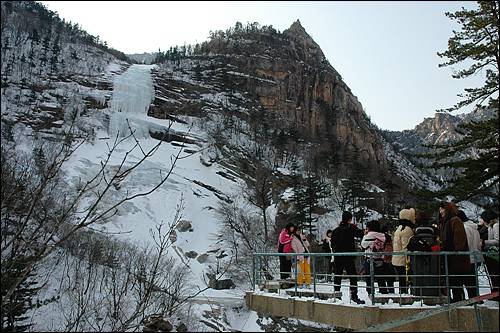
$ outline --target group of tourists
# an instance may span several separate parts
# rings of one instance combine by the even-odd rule
[[[419,225],[415,208],[408,207],[400,211],[398,225],[392,236],[389,232],[389,225],[382,225],[377,219],[367,222],[364,231],[354,224],[352,212],[344,211],[340,223],[335,229],[327,231],[322,243],[322,251],[328,253],[357,252],[357,242],[366,254],[360,264],[356,256],[338,255],[326,257],[326,271],[327,281],[331,282],[333,274],[334,291],[339,293],[344,270],[350,281],[351,300],[359,304],[364,304],[363,300],[359,299],[357,283],[359,275],[364,275],[366,282],[366,288],[369,295],[375,293],[373,282],[377,282],[380,294],[394,294],[394,282],[399,281],[399,294],[409,294],[411,287],[415,288],[415,280],[411,276],[418,276],[419,272],[412,272],[411,260],[417,260],[418,256],[389,254],[395,252],[418,251],[430,252],[435,251],[460,252],[470,252],[470,255],[447,255],[446,265],[440,260],[435,274],[445,276],[444,265],[448,276],[449,290],[444,290],[450,297],[452,302],[457,302],[465,299],[464,286],[469,298],[477,296],[477,269],[485,263],[491,282],[492,292],[498,291],[498,279],[499,269],[498,256],[499,230],[498,215],[492,211],[485,211],[481,215],[478,223],[473,222],[452,202],[441,202],[439,206],[439,224],[433,228]],[[280,276],[282,280],[292,279],[292,266],[297,265],[296,277],[298,286],[304,288],[310,286],[311,280],[310,257],[310,244],[306,236],[298,226],[290,223],[280,233],[278,243],[278,252],[295,254],[288,256],[280,256]],[[484,252],[497,254],[484,256]]]

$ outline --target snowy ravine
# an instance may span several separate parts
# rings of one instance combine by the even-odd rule
[[[200,144],[187,144],[182,148],[175,142],[169,143],[163,142],[156,153],[124,181],[108,200],[120,198],[127,192],[142,192],[152,188],[159,183],[161,175],[166,173],[171,166],[171,157],[184,149],[169,179],[157,190],[148,196],[135,199],[121,207],[118,214],[107,224],[93,227],[113,233],[121,233],[116,236],[141,245],[152,245],[150,230],[163,221],[168,224],[174,218],[176,206],[182,202],[183,208],[182,219],[191,222],[193,231],[177,232],[177,239],[173,245],[175,250],[170,253],[189,265],[192,275],[192,281],[203,283],[202,275],[207,265],[214,262],[213,257],[218,253],[209,253],[207,262],[201,265],[197,260],[184,257],[183,252],[196,251],[200,256],[210,250],[215,250],[213,234],[217,231],[217,225],[215,212],[219,199],[214,193],[198,184],[208,185],[226,194],[237,191],[240,185],[220,176],[216,173],[224,169],[215,163],[209,167],[200,164]],[[196,133],[185,125],[147,116],[147,110],[154,97],[154,91],[150,72],[152,65],[133,65],[124,73],[115,78],[111,106],[105,111],[109,116],[109,131],[104,128],[97,133],[98,140],[93,144],[87,144],[79,149],[68,165],[67,171],[75,182],[81,177],[88,177],[99,168],[98,161],[102,160],[107,153],[107,144],[111,144],[117,134],[121,137],[129,133],[128,123],[145,151],[158,144],[158,140],[151,138],[149,132],[153,129],[159,131],[171,125],[171,129],[186,136],[203,138],[204,133]],[[111,169],[117,167],[124,153],[136,144],[132,138],[121,143],[118,152],[112,156]],[[136,148],[127,160],[129,165],[137,161],[143,154]]]
[[[154,245],[151,233],[160,222],[170,223],[174,218],[177,205],[183,204],[182,219],[191,222],[192,230],[181,232],[176,229],[177,239],[168,253],[190,268],[189,282],[193,285],[193,293],[206,286],[204,275],[216,261],[215,256],[219,254],[220,245],[215,244],[215,234],[217,230],[217,217],[215,213],[220,198],[201,184],[217,189],[219,195],[240,192],[242,183],[230,181],[216,173],[223,171],[229,171],[215,163],[208,167],[200,163],[200,152],[205,134],[196,132],[185,125],[147,116],[147,110],[154,97],[154,91],[150,71],[153,66],[145,65],[133,65],[124,73],[115,77],[112,97],[109,109],[103,110],[102,125],[96,128],[96,139],[93,143],[87,142],[75,152],[65,166],[65,171],[70,185],[75,185],[81,180],[90,179],[100,169],[100,161],[104,161],[108,153],[108,145],[112,145],[116,136],[122,137],[129,133],[128,123],[134,132],[142,147],[146,151],[160,142],[150,137],[149,131],[165,129],[170,125],[172,130],[190,137],[200,139],[196,144],[186,144],[182,149],[179,143],[162,143],[156,153],[115,188],[105,200],[104,205],[117,201],[128,193],[144,192],[154,187],[171,167],[171,157],[185,148],[175,166],[173,172],[165,183],[150,195],[137,198],[121,206],[116,214],[107,224],[93,225],[93,229],[111,233],[115,237],[129,241],[142,247]],[[209,290],[196,298],[197,304],[213,297],[215,303],[229,303],[242,306],[244,291],[237,288],[226,291]],[[122,142],[111,158],[109,164],[109,170],[117,168],[123,157],[136,143],[134,139],[130,138]],[[140,149],[136,148],[128,157],[124,167],[132,165],[142,157]],[[205,262],[201,263],[196,258],[190,259],[183,254],[189,251],[196,251],[198,256],[207,257]]]

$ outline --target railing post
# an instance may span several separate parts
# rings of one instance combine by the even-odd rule
[[[371,257],[370,260],[370,277],[371,293],[371,297],[372,305],[376,304],[375,303],[375,297],[374,280],[374,268],[373,257]]]
[[[482,333],[482,320],[479,308],[478,309],[477,303],[474,303],[474,307],[476,320],[477,330]],[[476,258],[480,256],[474,256],[474,273],[476,286],[476,296],[480,296],[479,286],[478,271],[477,264],[477,260]],[[470,296],[469,294],[469,298],[471,298]]]
[[[296,254],[294,254],[295,256],[295,296],[297,295],[297,291],[298,277],[298,258]],[[299,296],[300,298],[300,295]]]
[[[256,281],[256,255],[254,252],[252,260],[252,290],[255,291]]]
[[[312,261],[312,267],[313,273],[312,271],[313,277],[312,275],[313,281],[313,294],[315,299],[316,297],[316,269],[315,265],[316,259],[315,261],[316,256],[313,256],[311,257]]]
[[[444,254],[445,258],[445,277],[446,283],[447,297],[447,301],[449,305],[451,302],[451,298],[449,284],[449,278],[448,261],[448,257],[447,253]]]
[[[256,274],[256,284],[259,285],[260,281],[260,271],[261,267],[260,269],[261,263],[261,256],[259,256],[257,257]]]
[[[480,295],[479,284],[478,273],[478,269],[476,260],[476,256],[475,258],[474,263],[474,272],[476,284],[476,296],[478,296]]]

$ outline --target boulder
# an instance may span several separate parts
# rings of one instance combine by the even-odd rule
[[[177,329],[176,327],[177,332],[187,332],[187,327],[184,323],[180,323],[177,327]]]
[[[163,332],[168,332],[172,331],[173,327],[173,325],[168,321],[164,319],[160,316],[152,316],[146,320],[144,325],[143,332],[152,332],[156,331]]]
[[[192,225],[190,221],[184,220],[182,220],[177,223],[176,228],[179,232],[185,232],[190,230],[191,228],[192,230]]]
[[[207,278],[208,276],[209,282],[208,287],[217,290],[234,289],[236,286],[232,280],[233,279],[223,279],[217,280],[215,274],[206,273]]]
[[[197,257],[198,255],[199,254],[195,251],[189,251],[185,253],[186,257],[191,258],[189,259],[193,259]]]
[[[206,262],[208,258],[208,254],[205,253],[200,255],[196,258],[199,263],[204,263]]]
[[[171,242],[172,243],[176,242],[177,238],[177,234],[175,230],[172,230],[169,236],[169,239]]]

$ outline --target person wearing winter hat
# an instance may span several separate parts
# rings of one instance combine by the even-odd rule
[[[470,258],[471,263],[469,272],[466,273],[470,275],[465,277],[465,285],[468,293],[468,297],[471,298],[477,296],[477,285],[475,275],[476,268],[481,265],[484,260],[483,256],[481,252],[481,242],[480,235],[477,229],[476,223],[470,220],[469,219],[463,210],[459,210],[458,216],[463,222],[466,233],[469,250],[475,253],[471,253]]]
[[[407,247],[409,242],[410,237],[412,237],[414,233],[413,228],[415,227],[416,219],[416,210],[412,208],[400,210],[399,217],[399,224],[394,234],[393,241],[393,252],[402,252],[407,251]],[[407,256],[403,255],[392,255],[392,264],[398,275],[399,283],[399,294],[407,294],[408,292],[407,284],[406,267]]]
[[[498,216],[495,212],[491,211],[486,211],[481,214],[480,221],[487,226],[488,230],[488,240],[482,240],[482,249],[490,251],[496,251],[498,258],[499,236],[499,229]],[[489,256],[486,256],[486,264],[489,273],[492,286],[492,292],[499,291],[499,265],[498,260],[493,259]],[[492,300],[499,301],[498,296]]]

